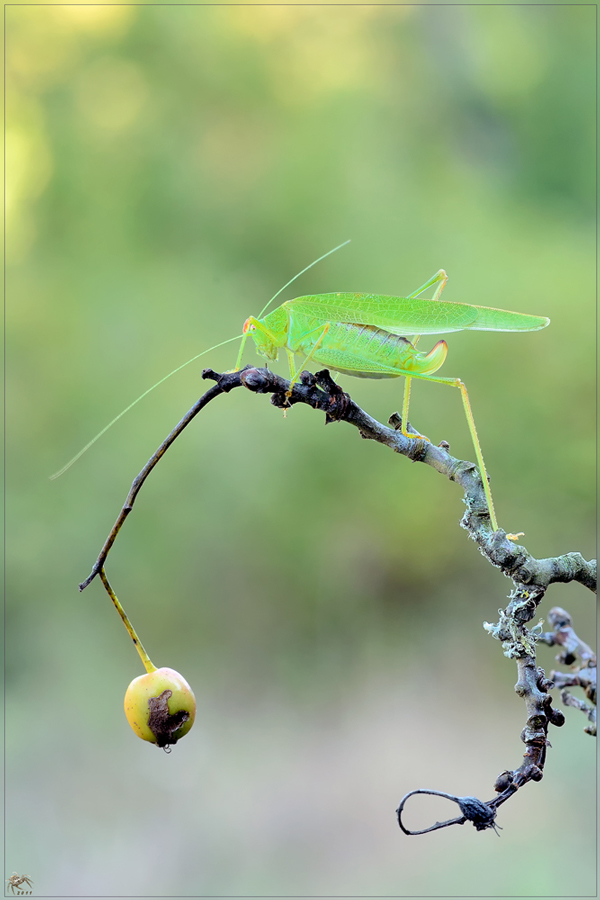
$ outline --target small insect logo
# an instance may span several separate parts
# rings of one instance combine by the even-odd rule
[[[19,876],[15,871],[7,881],[8,888],[11,890],[13,895],[32,895],[32,890],[22,890],[20,885],[27,884],[28,887],[32,887],[33,881],[28,875]]]

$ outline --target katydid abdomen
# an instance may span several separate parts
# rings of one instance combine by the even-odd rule
[[[427,354],[418,351],[406,337],[394,334],[372,325],[345,323],[321,323],[307,317],[295,315],[288,334],[287,348],[341,373],[364,378],[390,378],[416,374],[430,374],[438,370],[446,357],[447,344],[442,340]]]

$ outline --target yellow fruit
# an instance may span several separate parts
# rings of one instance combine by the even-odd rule
[[[128,687],[125,697],[124,706],[127,719],[134,732],[142,739],[164,747],[174,744],[190,730],[194,722],[196,709],[195,697],[188,683],[179,673],[167,666],[135,678]]]

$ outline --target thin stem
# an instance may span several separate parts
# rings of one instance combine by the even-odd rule
[[[154,467],[175,440],[203,407],[214,398],[231,389],[227,381],[227,376],[223,376],[220,382],[209,389],[194,405],[186,414],[154,453],[134,480],[128,495],[119,515],[108,536],[88,578],[79,585],[79,590],[83,591],[100,572],[111,548],[125,520],[131,511],[135,500],[144,482]]]
[[[101,567],[99,574],[104,586],[121,618],[139,654],[146,671],[149,673],[156,671],[156,668],[151,661],[137,634],[111,586],[107,578],[105,571]]]

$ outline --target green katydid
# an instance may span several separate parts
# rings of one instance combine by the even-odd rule
[[[465,385],[459,379],[433,376],[446,359],[447,343],[441,339],[428,354],[417,351],[416,346],[421,334],[441,334],[465,330],[510,331],[537,331],[549,325],[549,318],[454,302],[440,302],[439,297],[447,281],[446,271],[441,270],[407,298],[359,293],[333,293],[300,297],[286,302],[263,318],[249,317],[243,326],[244,335],[237,362],[239,368],[248,334],[254,341],[258,353],[269,360],[277,360],[279,349],[285,349],[288,357],[292,384],[298,379],[300,371],[295,368],[294,354],[305,354],[304,366],[311,360],[341,373],[364,378],[390,378],[404,376],[406,380],[402,411],[402,433],[407,437],[419,437],[407,431],[411,378],[418,378],[459,388],[488,504],[491,524],[495,532],[498,528],[486,470]],[[437,284],[432,300],[419,298],[424,291]]]
[[[264,316],[269,305],[298,275],[285,285],[268,303],[258,317],[250,316],[244,324],[236,370],[240,368],[247,337],[253,338],[258,353],[269,360],[277,360],[279,349],[286,349],[292,385],[297,381],[303,366],[312,361],[341,373],[366,378],[391,378],[404,376],[406,380],[402,410],[402,432],[407,438],[418,437],[407,430],[411,380],[417,378],[459,388],[488,504],[491,525],[495,532],[498,528],[486,470],[465,385],[457,378],[439,377],[434,375],[444,362],[448,345],[442,339],[426,355],[415,348],[422,334],[442,334],[465,330],[508,331],[537,331],[549,325],[549,318],[439,299],[447,280],[446,272],[441,270],[419,288],[405,297],[358,293],[334,293],[303,296],[288,301]],[[119,418],[151,390],[184,366],[180,366],[143,394],[114,419],[62,469],[52,477],[60,475]],[[432,299],[423,299],[420,295],[437,284]],[[198,354],[195,359],[238,337],[234,337]],[[302,366],[296,370],[295,353],[305,356]],[[316,262],[340,248],[336,247]]]

